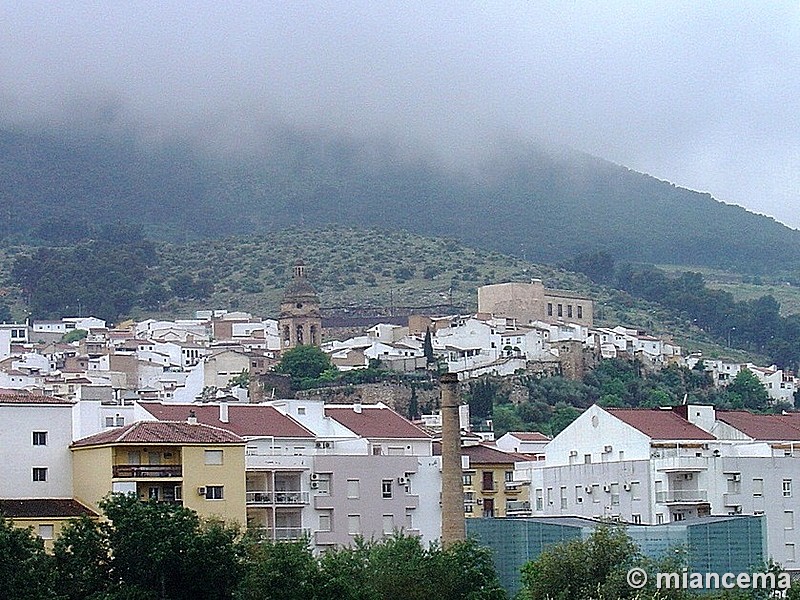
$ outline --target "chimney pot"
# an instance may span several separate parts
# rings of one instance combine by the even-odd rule
[[[195,411],[194,410],[190,410],[189,415],[187,419],[187,423],[191,425],[195,425],[199,423],[198,422]]]

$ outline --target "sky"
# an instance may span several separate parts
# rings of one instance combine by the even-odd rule
[[[515,142],[569,146],[772,217],[800,229],[800,1],[551,1],[499,2],[287,1],[95,2],[0,1],[0,124],[52,126],[125,125],[156,141],[186,135],[227,152],[249,147],[267,127],[279,124],[359,138],[389,140],[407,152],[432,154],[453,164],[482,157]]]

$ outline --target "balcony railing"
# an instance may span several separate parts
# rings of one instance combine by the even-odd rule
[[[309,504],[309,492],[297,490],[295,491],[250,491],[246,492],[246,501],[247,505],[258,504],[293,505],[302,504]]]
[[[656,502],[665,504],[672,503],[684,503],[707,502],[707,490],[699,489],[693,490],[681,490],[661,491],[656,493]]]
[[[295,527],[258,527],[254,528],[262,535],[264,539],[284,541],[295,541],[310,537],[310,529],[297,526]]]
[[[150,478],[173,477],[182,477],[182,465],[114,465],[112,470],[114,478]]]

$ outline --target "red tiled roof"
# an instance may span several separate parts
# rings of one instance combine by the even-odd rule
[[[754,440],[775,441],[800,441],[800,414],[796,413],[784,415],[766,414],[754,414],[747,411],[716,411],[716,418],[740,431]]]
[[[285,438],[313,438],[315,434],[290,417],[283,414],[272,406],[253,404],[242,404],[228,403],[228,413],[229,421],[225,423],[219,420],[219,404],[163,404],[156,402],[139,402],[141,406],[159,420],[170,421],[178,421],[186,418],[191,410],[195,412],[198,422],[228,430],[240,436],[249,437],[271,436]]]
[[[65,400],[49,396],[39,395],[23,392],[19,390],[0,390],[0,404],[51,404],[70,405],[74,403],[73,401]]]
[[[604,410],[653,439],[658,440],[715,440],[714,436],[686,420],[671,410],[650,409],[606,408]]]
[[[122,427],[109,430],[84,438],[73,443],[71,447],[80,447],[115,444],[145,444],[150,443],[191,444],[216,444],[223,443],[240,444],[244,441],[241,437],[227,430],[203,424],[190,424],[186,422],[146,421],[141,421]]]
[[[540,432],[509,432],[509,434],[522,441],[535,442],[548,442],[552,439],[550,437]]]
[[[522,454],[503,451],[495,447],[480,443],[461,447],[461,456],[468,456],[471,465],[478,464],[507,464],[512,465],[517,462],[534,460],[533,455]],[[433,442],[433,455],[437,456],[441,456],[441,442]]]
[[[430,435],[388,407],[377,405],[362,405],[361,412],[356,412],[352,406],[334,406],[325,406],[325,414],[346,427],[358,435],[365,438],[401,438],[430,439]]]
[[[73,518],[82,516],[97,517],[98,514],[73,499],[0,499],[0,513],[9,518]]]

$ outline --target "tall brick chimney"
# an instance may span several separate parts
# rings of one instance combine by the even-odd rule
[[[441,440],[442,454],[442,546],[446,547],[466,538],[464,514],[464,500],[461,455],[461,441],[459,415],[459,385],[457,373],[445,373],[440,376],[442,427],[442,436]]]

